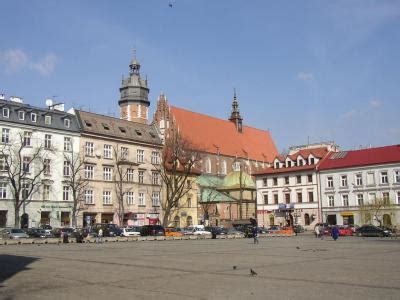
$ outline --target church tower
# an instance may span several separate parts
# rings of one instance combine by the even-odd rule
[[[231,117],[228,119],[234,123],[238,132],[242,132],[242,118],[239,111],[239,106],[236,95],[236,90],[234,90],[234,96],[232,104],[232,108]]]
[[[145,79],[141,78],[140,73],[140,63],[136,59],[135,53],[129,66],[130,70],[128,78],[122,79],[122,83],[120,89],[120,98],[119,102],[120,110],[120,118],[131,121],[136,122],[147,124],[148,120],[148,113],[150,102],[148,99],[149,88],[148,87],[147,78]]]

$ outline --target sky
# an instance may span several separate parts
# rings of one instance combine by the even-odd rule
[[[63,1],[29,0],[1,0],[0,5],[0,93],[10,96],[20,96],[28,104],[44,107],[46,98],[53,98],[69,107],[118,116],[119,89],[122,76],[127,75],[134,48],[141,66],[141,74],[149,79],[151,111],[154,111],[158,96],[163,91],[172,105],[224,119],[230,116],[234,87],[237,92],[240,111],[246,125],[270,131],[278,150],[282,152],[291,146],[324,141],[334,141],[344,150],[400,143],[400,1],[318,1],[177,0]]]

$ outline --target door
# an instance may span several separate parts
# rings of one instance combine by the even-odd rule
[[[3,210],[1,211],[0,212],[0,228],[6,227],[7,221],[7,212],[9,211]]]
[[[42,211],[41,214],[40,224],[43,225],[50,225],[50,212],[48,212]]]

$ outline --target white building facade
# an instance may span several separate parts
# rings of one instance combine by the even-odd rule
[[[0,126],[1,142],[0,146],[4,153],[21,149],[21,160],[23,167],[28,169],[26,176],[27,180],[32,179],[36,174],[40,173],[38,186],[27,200],[25,205],[21,206],[19,213],[22,217],[25,213],[28,227],[36,227],[40,225],[50,225],[54,227],[70,226],[72,213],[72,198],[71,191],[65,183],[65,178],[70,176],[70,169],[66,158],[72,155],[79,155],[79,126],[75,116],[63,111],[63,107],[38,108],[23,104],[22,99],[14,97],[10,100],[0,99]],[[15,201],[14,193],[10,183],[10,176],[7,170],[6,157],[0,157],[0,227],[14,227],[15,211],[14,207]],[[34,161],[28,166],[24,164],[40,149],[40,160]]]

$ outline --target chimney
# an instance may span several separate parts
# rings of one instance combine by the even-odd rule
[[[5,95],[4,94],[0,94],[0,100],[5,100]]]

